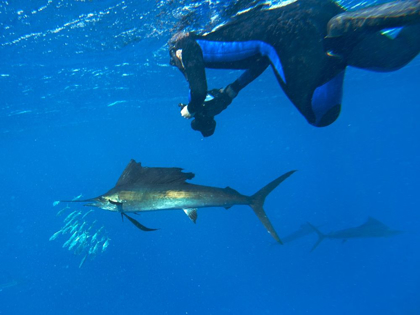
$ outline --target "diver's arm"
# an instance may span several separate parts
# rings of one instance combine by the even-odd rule
[[[193,115],[201,109],[207,93],[207,85],[203,55],[200,47],[192,38],[186,37],[188,38],[183,39],[182,48],[182,61],[184,69],[184,73],[187,80],[189,84],[190,94],[190,100],[187,109],[190,114]]]
[[[269,64],[268,59],[264,58],[254,61],[251,67],[246,70],[241,76],[232,83],[228,85],[222,89],[214,89],[207,92],[207,97],[202,107],[202,114],[209,117],[213,117],[219,114],[229,106],[233,100],[243,88],[253,81],[265,70]],[[188,113],[184,112],[186,113],[181,113],[184,117],[188,117]]]
[[[234,97],[244,88],[262,74],[268,66],[269,65],[269,61],[265,58],[259,60],[242,74],[242,75],[232,83],[228,85],[225,89],[229,92],[228,88],[232,89],[234,93],[231,93]]]

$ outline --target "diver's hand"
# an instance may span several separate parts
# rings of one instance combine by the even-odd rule
[[[189,119],[192,118],[193,114],[192,116],[191,114],[188,110],[188,106],[185,104],[179,104],[179,107],[181,107],[181,113],[182,117],[187,118],[185,119]]]
[[[212,135],[215,131],[216,123],[213,116],[207,116],[202,113],[197,113],[194,117],[191,123],[191,126],[193,130],[200,131],[201,133],[204,137],[208,137]],[[188,119],[193,117],[189,112],[188,109],[188,105],[180,103],[179,106],[181,109],[181,114],[183,117]]]

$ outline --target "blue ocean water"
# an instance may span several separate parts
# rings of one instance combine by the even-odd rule
[[[215,135],[205,139],[180,116],[177,104],[187,100],[187,84],[177,69],[168,66],[166,43],[175,22],[186,15],[199,24],[200,20],[224,20],[220,12],[222,1],[98,1],[38,0],[0,2],[0,83],[2,100],[0,106],[0,172],[2,197],[0,201],[0,314],[414,314],[420,314],[419,193],[419,98],[418,94],[420,59],[416,58],[406,67],[393,73],[375,73],[349,68],[346,74],[342,114],[334,124],[325,128],[314,128],[307,123],[282,92],[270,69],[240,94],[232,105],[218,117]],[[159,231],[144,233],[115,213],[98,210],[86,216],[105,228],[111,244],[105,251],[79,268],[82,257],[62,247],[69,235],[49,241],[50,236],[62,227],[64,216],[55,214],[67,204],[52,205],[55,200],[96,197],[112,188],[131,158],[146,166],[179,167],[196,174],[193,183],[219,187],[229,186],[246,195],[252,194],[279,175],[294,169],[299,170],[271,193],[265,202],[265,211],[281,237],[298,230],[301,224],[310,222],[326,232],[358,226],[371,216],[403,234],[388,238],[365,238],[346,241],[326,240],[310,253],[318,235],[311,234],[283,246],[275,244],[248,206],[200,209],[195,226],[182,211],[151,212],[135,217],[143,224]],[[223,87],[238,75],[230,71],[208,71],[209,87]],[[88,211],[82,205],[70,204],[72,210]]]

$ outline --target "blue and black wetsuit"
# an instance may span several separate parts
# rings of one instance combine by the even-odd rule
[[[330,0],[297,0],[296,2],[274,9],[254,9],[238,15],[230,22],[205,35],[189,33],[175,36],[170,43],[171,64],[176,65],[184,74],[190,85],[190,101],[188,105],[188,111],[193,114],[205,116],[204,102],[208,90],[206,81],[205,68],[227,69],[244,69],[245,71],[236,81],[229,85],[235,95],[256,78],[271,64],[278,82],[288,97],[310,124],[320,127],[329,125],[336,120],[340,112],[343,90],[343,83],[346,66],[352,66],[377,71],[391,71],[401,68],[414,58],[420,52],[420,0],[397,1],[356,11],[348,12]],[[383,29],[402,27],[395,39],[383,34]],[[176,58],[176,52],[181,52],[180,58]]]

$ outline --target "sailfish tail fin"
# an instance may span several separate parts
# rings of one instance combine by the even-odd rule
[[[291,171],[284,174],[273,181],[261,189],[256,193],[250,197],[251,199],[250,206],[263,224],[269,233],[275,240],[281,244],[283,244],[276,232],[274,228],[268,218],[263,208],[264,203],[266,198],[270,192],[274,190],[278,185],[295,172],[296,171]]]
[[[307,223],[318,235],[318,239],[316,243],[314,245],[311,250],[311,252],[315,250],[318,245],[324,240],[325,236],[325,234],[321,233],[317,228],[308,222]]]

